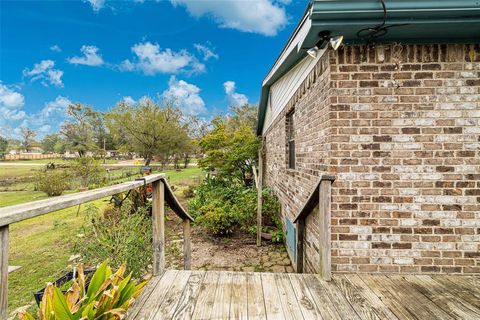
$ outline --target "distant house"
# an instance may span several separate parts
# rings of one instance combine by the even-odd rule
[[[311,1],[299,23],[263,82],[259,113],[258,134],[263,140],[263,182],[272,188],[280,199],[289,252],[293,260],[307,272],[317,272],[325,263],[335,272],[452,273],[480,273],[480,5],[478,1],[407,1],[385,0],[385,12],[380,1],[332,1]],[[331,187],[317,187],[322,176]],[[300,231],[297,217],[300,213],[305,225]],[[334,50],[341,40],[345,44]]]

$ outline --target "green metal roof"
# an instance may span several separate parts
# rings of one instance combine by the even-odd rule
[[[269,90],[272,84],[287,72],[306,55],[306,51],[314,46],[319,40],[318,33],[326,30],[330,31],[332,36],[343,35],[345,44],[386,43],[398,42],[407,43],[480,43],[480,0],[385,0],[387,15],[385,22],[387,33],[375,39],[369,39],[362,34],[357,34],[360,30],[375,27],[383,22],[384,12],[380,0],[313,0],[308,6],[303,18],[296,28],[276,62],[263,82],[259,108],[257,134],[261,136]],[[295,49],[292,45],[295,41],[299,42]]]

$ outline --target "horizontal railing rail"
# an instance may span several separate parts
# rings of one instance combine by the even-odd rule
[[[141,187],[147,184],[152,184],[153,189],[152,210],[153,238],[153,275],[162,274],[165,268],[165,202],[169,205],[173,212],[183,220],[184,246],[183,250],[184,260],[184,268],[188,271],[191,267],[191,252],[190,223],[194,220],[179,203],[167,181],[164,174],[155,174],[146,176],[140,179],[102,188],[27,203],[0,208],[0,319],[6,319],[8,303],[8,277],[9,225],[56,211],[113,195]]]

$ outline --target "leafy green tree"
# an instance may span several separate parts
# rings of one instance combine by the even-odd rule
[[[106,177],[106,169],[101,165],[100,161],[96,160],[92,157],[88,156],[76,158],[72,166],[72,173],[80,178],[81,187],[88,187],[91,185],[97,186],[101,186],[107,183]]]
[[[244,122],[239,123],[237,127],[232,125],[228,119],[218,117],[212,120],[213,129],[201,139],[200,146],[205,156],[199,160],[199,165],[205,170],[211,172],[216,172],[220,178],[228,180],[236,180],[241,182],[245,185],[249,185],[252,179],[252,166],[256,164],[259,144],[259,141],[250,125]]]
[[[134,152],[145,158],[145,165],[149,165],[154,156],[159,156],[164,165],[170,161],[174,155],[182,149],[185,141],[189,139],[185,126],[181,124],[182,116],[181,111],[168,103],[161,105],[149,99],[146,99],[135,105],[130,105],[120,102],[107,116],[107,126],[118,144],[120,144],[122,151]]]
[[[60,139],[55,143],[54,148],[54,152],[60,154],[62,154],[66,152],[66,144],[64,140],[62,139]]]
[[[246,125],[250,127],[254,131],[256,130],[258,113],[258,106],[254,105],[247,104],[239,106],[233,106],[230,108],[232,115],[228,116],[229,125],[233,128],[238,128],[242,125]]]
[[[42,148],[44,152],[51,153],[55,152],[55,146],[61,139],[59,135],[60,134],[52,133],[54,134],[49,134],[44,137],[41,142]]]
[[[26,127],[22,127],[21,130],[22,142],[22,146],[25,150],[26,152],[30,152],[36,141],[35,142],[36,132],[31,129]]]
[[[67,114],[70,116],[71,120],[67,121],[62,125],[61,132],[65,139],[66,147],[68,149],[77,152],[81,158],[86,155],[88,151],[97,151],[99,148],[94,139],[94,129],[96,118],[98,117],[98,113],[96,112],[89,106],[84,105],[80,103],[70,104],[67,110]]]
[[[8,148],[8,140],[5,138],[1,136],[0,137],[0,159],[2,159],[4,158]]]

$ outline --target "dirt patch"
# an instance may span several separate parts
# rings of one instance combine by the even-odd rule
[[[270,242],[263,242],[261,247],[257,247],[255,241],[255,236],[236,231],[233,236],[226,238],[221,238],[209,236],[200,226],[192,226],[192,270],[216,270],[235,271],[258,272],[292,272],[294,271],[283,244],[274,244]],[[167,215],[166,244],[166,262],[167,268],[178,269],[183,269],[182,251],[183,249],[183,238],[182,229],[180,221],[169,212]]]

